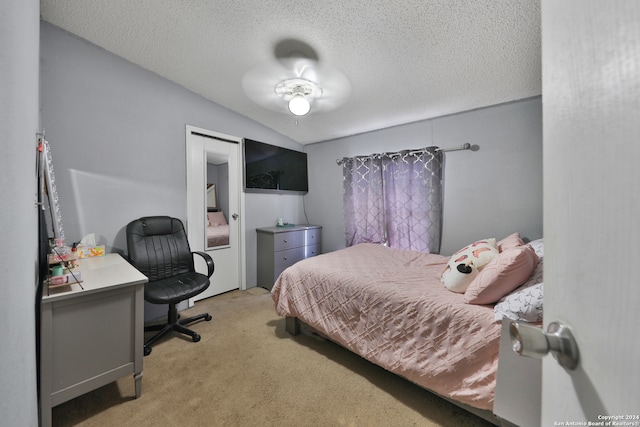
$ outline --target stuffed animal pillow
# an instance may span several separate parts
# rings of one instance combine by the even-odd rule
[[[464,293],[469,285],[482,269],[482,268],[499,255],[499,251],[495,238],[490,238],[477,241],[461,249],[452,255],[441,277],[441,282],[450,290],[457,293]]]

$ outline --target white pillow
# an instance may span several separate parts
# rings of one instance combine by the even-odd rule
[[[445,269],[441,277],[441,281],[449,290],[459,293],[464,293],[471,282],[482,268],[492,260],[499,255],[496,239],[491,238],[477,241],[459,250],[451,256]],[[471,267],[466,274],[457,269],[459,265],[462,265]]]
[[[533,322],[541,322],[543,319],[543,282],[527,286],[522,286],[500,300],[494,307],[494,317],[496,321],[500,321],[505,317],[516,321]]]
[[[543,240],[542,238],[529,242],[540,259],[544,256],[544,245]]]

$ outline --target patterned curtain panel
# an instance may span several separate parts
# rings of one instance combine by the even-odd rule
[[[348,246],[364,242],[377,242],[395,248],[437,253],[440,248],[442,221],[442,187],[443,155],[441,151],[436,151],[437,147],[429,147],[423,150],[380,154],[364,157],[357,157],[343,160],[343,173],[346,243]]]
[[[382,178],[382,162],[380,158],[366,157],[356,157],[343,160],[343,182],[344,196],[343,194],[345,222],[346,245],[351,246],[358,243],[371,242],[386,244],[386,233]]]

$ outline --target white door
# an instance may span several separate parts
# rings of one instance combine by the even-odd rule
[[[542,426],[579,425],[640,425],[640,328],[637,317],[640,307],[640,272],[636,256],[640,247],[640,3],[636,0],[542,0],[542,50],[544,154],[545,326],[556,320],[570,326],[577,340],[581,359],[576,371],[565,372],[549,355],[543,361]]]
[[[204,251],[211,256],[215,264],[215,270],[208,289],[194,298],[192,302],[239,288],[243,289],[243,251],[241,179],[241,138],[225,135],[187,125],[186,133],[187,177],[187,234],[192,251]],[[196,256],[196,270],[202,272],[206,272],[206,267],[200,257]]]

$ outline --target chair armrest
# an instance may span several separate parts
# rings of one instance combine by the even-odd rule
[[[191,254],[196,254],[200,256],[206,261],[208,270],[207,277],[211,277],[215,269],[214,262],[210,255],[204,252],[199,251],[195,251]]]

